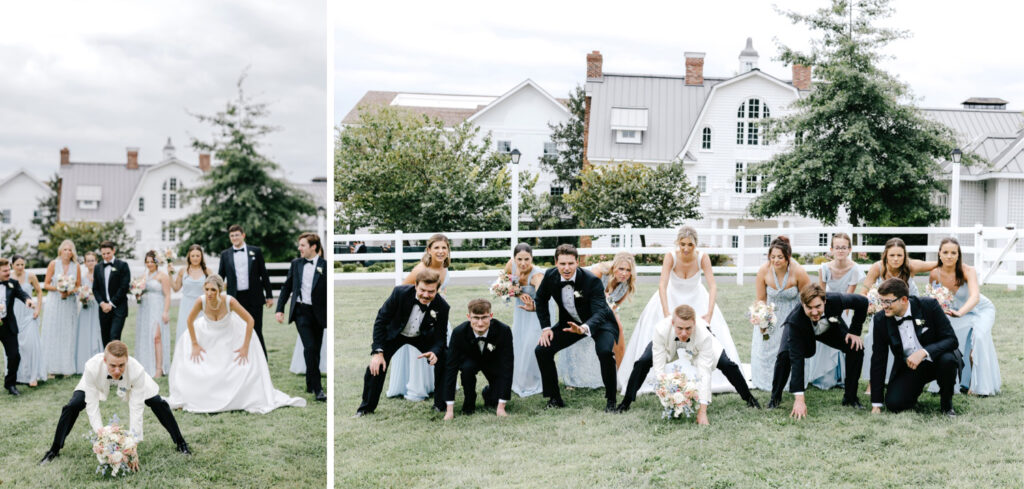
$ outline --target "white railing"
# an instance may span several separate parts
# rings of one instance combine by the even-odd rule
[[[888,237],[928,234],[930,245],[907,245],[909,253],[930,253],[934,260],[941,236],[957,235],[966,262],[974,264],[982,281],[990,284],[1024,285],[1024,276],[1017,271],[1019,263],[1024,263],[1024,253],[1016,251],[1024,230],[977,226],[971,227],[852,227],[748,228],[741,226],[734,229],[711,228],[697,230],[702,242],[730,242],[734,236],[739,246],[701,246],[702,252],[730,256],[732,264],[712,267],[716,275],[735,276],[737,284],[743,285],[744,275],[755,274],[767,255],[767,248],[760,239],[765,234],[789,236],[794,254],[821,254],[829,251],[829,246],[817,244],[820,235],[844,232],[854,237],[852,253],[882,253],[884,245],[864,245],[866,235],[882,235]],[[393,250],[385,253],[336,253],[333,260],[342,264],[365,261],[388,261],[394,264],[387,272],[334,272],[334,279],[340,282],[391,279],[397,284],[405,278],[404,263],[419,261],[422,251],[411,252],[404,249],[404,241],[424,241],[435,233],[396,233],[337,234],[332,237],[335,243],[356,241],[389,243]],[[640,235],[675,235],[677,229],[661,228],[633,228],[628,225],[621,228],[551,230],[519,230],[517,236],[523,238],[591,236],[597,238],[612,236],[618,241],[618,246],[597,246],[578,249],[581,255],[613,254],[624,250],[637,255],[655,254],[662,255],[673,249],[667,246],[641,246]],[[447,237],[456,243],[462,240],[511,239],[511,231],[445,233]],[[479,258],[510,258],[511,249],[468,251],[456,250],[451,253],[452,260]],[[451,270],[452,277],[494,277],[495,270]],[[640,274],[660,274],[661,266],[637,266]],[[534,257],[554,256],[554,248],[533,249]],[[973,243],[967,243],[969,237],[973,237]],[[859,265],[865,270],[870,265]],[[748,241],[757,241],[753,247]]]

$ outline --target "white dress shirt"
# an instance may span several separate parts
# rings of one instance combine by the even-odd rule
[[[146,400],[159,394],[159,387],[135,358],[129,356],[123,373],[120,379],[116,380],[109,379],[105,361],[105,353],[101,352],[90,358],[85,364],[82,376],[75,390],[82,390],[85,394],[86,410],[91,427],[95,431],[104,426],[100,409],[100,402],[106,400],[111,386],[115,387],[118,397],[122,397],[129,405],[129,428],[137,437],[138,442],[143,440],[143,412]]]
[[[6,318],[7,314],[6,300],[7,294],[7,288],[6,284],[0,283],[0,318]]]
[[[560,287],[561,287],[560,294],[563,306],[573,319],[578,323],[582,323],[575,306],[575,295],[576,291],[575,286],[561,286],[563,280],[561,275],[559,274]],[[590,336],[591,332],[589,326],[584,323],[579,325],[586,336]],[[579,269],[566,281],[575,283],[577,273]],[[544,329],[551,329],[551,325],[549,327]]]
[[[104,262],[103,266],[104,280],[104,286],[106,297],[106,302],[112,303],[113,299],[110,295],[109,285],[110,283],[110,275],[114,269],[113,264],[113,259],[109,262]]]
[[[312,305],[312,297],[311,297],[315,266],[316,258],[311,261],[307,260],[302,269],[302,278],[300,288],[301,295],[296,301],[305,304]]]
[[[249,290],[248,255],[247,245],[243,244],[241,248],[233,248],[232,255],[235,270],[236,288],[239,292]],[[243,251],[238,252],[239,249]]]
[[[419,301],[416,301],[410,313],[405,327],[400,334],[407,337],[414,337],[419,336],[419,332],[422,321],[425,316],[425,312],[419,306]]]
[[[484,350],[485,346],[485,342],[481,342],[480,339],[486,339],[487,336],[486,333],[482,335],[476,333],[476,331],[473,331],[474,335],[474,339],[478,345],[479,350],[482,354]],[[503,399],[498,399],[498,401],[501,405],[507,403],[507,400]],[[455,400],[446,401],[446,405],[454,405]]]
[[[904,315],[893,319],[900,320],[909,316],[912,319],[899,323],[898,330],[900,335],[904,353],[908,357],[917,351],[923,349],[915,330],[911,312],[911,306],[909,303]],[[924,361],[931,361],[930,354],[925,350],[926,355]],[[882,407],[883,403],[872,403],[872,407]]]

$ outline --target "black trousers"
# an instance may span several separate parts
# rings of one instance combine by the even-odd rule
[[[296,302],[295,305],[294,320],[298,333],[303,345],[303,355],[305,360],[306,370],[305,376],[307,392],[317,392],[323,390],[319,366],[320,360],[320,352],[323,340],[325,328],[316,320],[313,310],[313,306]]]
[[[858,387],[864,356],[863,350],[854,351],[845,340],[849,330],[841,325],[831,327],[821,335],[814,336],[816,341],[838,350],[844,354],[845,360],[846,377],[844,383],[844,399],[856,399]],[[786,328],[776,361],[773,376],[771,399],[780,400],[787,380],[791,379],[792,371],[792,362],[789,341],[790,328]],[[806,385],[794,386],[790,385],[791,392],[799,392],[805,389]],[[804,379],[804,372],[799,372],[798,379]]]
[[[63,446],[66,438],[71,431],[80,413],[86,406],[84,391],[75,390],[67,404],[63,407],[58,423],[53,442],[50,448],[51,453],[58,453]],[[176,446],[185,442],[175,419],[167,402],[157,395],[145,400],[145,404],[151,409],[161,424],[167,430]]]
[[[267,347],[262,333],[263,317],[263,311],[266,305],[266,299],[261,289],[251,287],[244,291],[238,291],[235,298],[244,309],[253,317],[254,323],[254,331],[259,339],[266,359],[267,355]]]
[[[582,339],[585,335],[562,331],[567,325],[562,322],[552,326],[553,336],[549,346],[536,346],[535,353],[542,379],[543,395],[548,398],[561,400],[557,371],[554,358],[556,353],[568,347]],[[591,331],[600,365],[602,380],[605,386],[606,399],[614,402],[616,398],[616,366],[613,350],[618,334],[617,326],[614,333],[610,330],[591,326]]]
[[[936,380],[940,389],[940,406],[943,411],[951,409],[958,366],[958,362],[952,351],[940,355],[930,361],[926,360],[921,362],[915,370],[905,366],[899,369],[894,367],[887,389],[884,402],[887,409],[892,412],[898,412],[913,408],[927,383]]]
[[[4,378],[4,388],[14,387],[16,383],[17,373],[20,363],[20,358],[19,347],[16,333],[12,333],[7,329],[10,325],[0,325],[0,343],[2,343],[6,353],[7,359],[7,366],[6,374]]]
[[[500,394],[505,399],[510,398],[510,393],[500,393],[496,387],[500,379],[500,374],[496,366],[492,365],[483,366],[477,362],[471,359],[466,359],[459,368],[460,376],[464,393],[464,399],[463,410],[468,411],[475,409],[476,395],[476,387],[477,373],[482,373],[487,381],[489,388],[484,394],[485,407],[496,407]],[[500,387],[501,390],[510,391],[510,388]],[[454,394],[450,397],[454,400]]]
[[[627,386],[623,402],[627,406],[635,400],[637,394],[653,365],[653,343],[649,343],[640,357],[634,364]],[[738,365],[729,358],[724,350],[717,361],[716,368],[722,372],[744,401],[752,397],[743,374]]]
[[[104,346],[113,340],[120,340],[128,312],[128,305],[125,303],[116,306],[107,313],[104,313],[100,308],[99,316],[101,336]]]
[[[364,384],[361,403],[357,411],[369,413],[373,412],[377,407],[383,388],[387,369],[377,375],[372,375],[368,366],[364,375]],[[422,353],[429,351],[433,346],[433,337],[424,335],[413,337],[398,335],[396,338],[385,343],[383,352],[386,368],[390,368],[392,357],[399,348],[407,344],[411,345]],[[434,406],[442,410],[446,409],[444,394],[446,362],[445,349],[442,349],[441,354],[437,356],[437,361],[434,366]]]

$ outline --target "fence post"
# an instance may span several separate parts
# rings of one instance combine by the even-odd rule
[[[743,285],[744,281],[745,255],[745,226],[741,225],[737,227],[738,246],[737,261],[736,259],[737,267],[737,276],[736,281],[737,285]]]
[[[975,264],[974,264],[979,281],[979,286],[983,284],[985,273],[984,263],[985,253],[987,245],[986,240],[983,235],[983,229],[982,224],[976,222],[975,227]]]
[[[632,248],[632,233],[631,231],[632,227],[630,223],[626,223],[623,229],[623,234],[621,242],[621,249],[628,250]]]
[[[394,248],[395,252],[395,285],[401,285],[403,278],[402,276],[403,272],[403,246],[402,231],[397,229],[394,234],[395,244]]]

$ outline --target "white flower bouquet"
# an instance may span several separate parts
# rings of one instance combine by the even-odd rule
[[[88,287],[81,287],[78,293],[78,298],[83,308],[83,309],[88,308],[90,302],[94,297],[93,290]]]
[[[132,280],[130,284],[130,288],[129,292],[134,296],[137,302],[141,302],[142,295],[146,292],[146,281],[145,277],[139,277]]]
[[[947,288],[939,283],[927,284],[924,296],[930,297],[936,300],[946,313],[951,310],[953,301],[954,294]]]
[[[519,284],[518,276],[500,272],[497,280],[490,286],[490,291],[496,298],[503,299],[506,303],[519,295],[522,288]]]
[[[74,291],[75,287],[75,277],[65,274],[63,275],[57,280],[55,285],[57,292],[64,293],[70,293]]]
[[[877,286],[868,291],[866,296],[869,302],[867,313],[869,317],[874,315],[879,311],[883,309]]]
[[[116,415],[109,425],[102,427],[95,433],[91,434],[90,438],[93,443],[92,450],[99,462],[96,472],[113,477],[139,471],[139,460],[136,437],[130,432],[120,427]]]
[[[747,316],[751,324],[760,329],[764,341],[768,341],[776,326],[777,320],[775,312],[775,307],[774,303],[767,303],[764,301],[757,301],[748,308]]]
[[[664,409],[662,415],[662,419],[677,418],[681,415],[689,417],[695,412],[694,405],[698,400],[698,393],[696,384],[687,378],[686,373],[676,371],[669,373],[662,373],[658,375],[658,381],[655,391]]]

